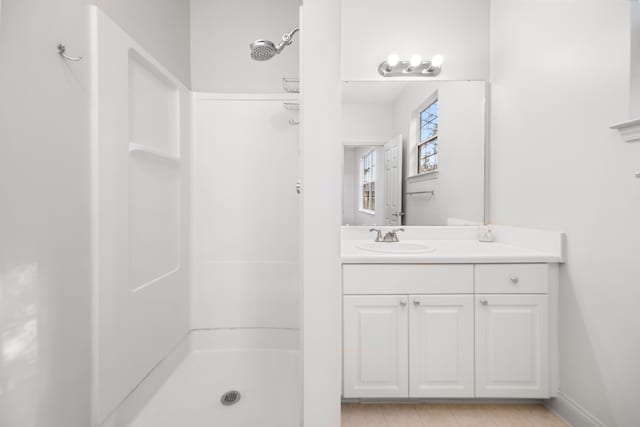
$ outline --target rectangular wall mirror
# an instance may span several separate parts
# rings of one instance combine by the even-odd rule
[[[344,82],[342,100],[343,188],[343,225],[406,225],[423,226],[478,225],[485,223],[485,167],[487,112],[487,83],[479,81],[422,81],[418,82],[396,81],[377,81],[373,82]]]

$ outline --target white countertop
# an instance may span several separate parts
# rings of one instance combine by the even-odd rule
[[[435,249],[425,253],[399,254],[375,252],[362,249],[357,246],[363,243],[369,242],[373,240],[342,239],[341,260],[343,264],[384,263],[513,263],[557,263],[562,262],[562,256],[556,254],[503,243],[494,242],[488,243],[471,240],[458,239],[454,240],[415,240],[401,239],[402,242],[411,243],[422,243]],[[382,246],[386,243],[378,243]]]

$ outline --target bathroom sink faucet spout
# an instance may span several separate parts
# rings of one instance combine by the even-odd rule
[[[402,232],[406,231],[402,228],[398,228],[400,229],[394,229],[386,233],[382,241],[385,242],[399,242],[398,235],[397,237],[397,232]]]

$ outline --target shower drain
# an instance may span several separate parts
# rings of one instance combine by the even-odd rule
[[[236,404],[241,398],[241,394],[240,392],[235,390],[231,390],[226,392],[222,395],[220,400],[222,405],[226,406],[230,406]]]

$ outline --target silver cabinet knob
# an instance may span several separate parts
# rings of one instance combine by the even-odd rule
[[[517,284],[519,282],[519,278],[516,276],[512,276],[511,278],[510,276],[510,280],[513,284]]]
[[[640,171],[639,171],[634,174],[636,178],[640,178]]]
[[[295,187],[297,194],[300,194],[301,192],[301,182],[299,181],[298,180]]]
[[[480,302],[483,306],[487,306],[488,304],[488,300],[484,298],[483,297],[480,301]]]
[[[405,306],[407,305],[407,301],[403,299],[401,301],[400,299],[400,304],[401,306]]]
[[[414,298],[413,303],[415,306],[419,306],[421,303],[419,299],[415,299]]]

